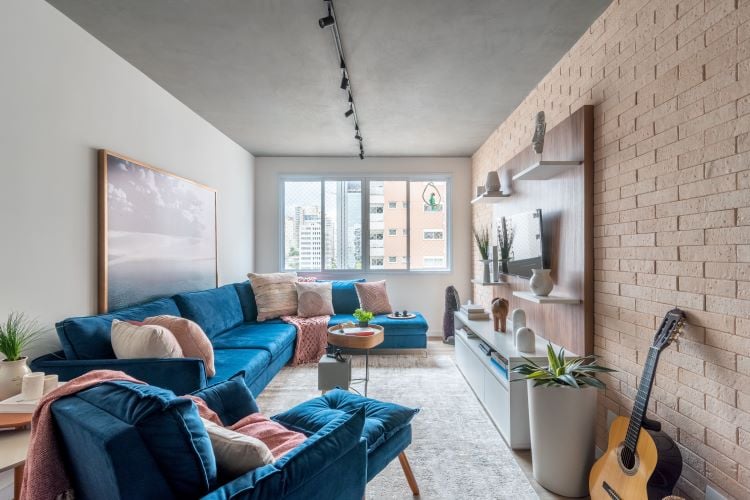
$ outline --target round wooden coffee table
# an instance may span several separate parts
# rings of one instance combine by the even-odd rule
[[[360,328],[352,323],[344,323],[329,328],[327,338],[329,344],[346,349],[360,350],[364,350],[365,354],[365,377],[358,379],[352,379],[351,383],[358,382],[364,382],[364,396],[367,396],[367,392],[369,379],[369,351],[383,342],[384,338],[384,330],[382,326],[376,325],[370,325],[364,328]],[[356,331],[365,331],[367,330],[376,332],[371,335],[357,335]]]

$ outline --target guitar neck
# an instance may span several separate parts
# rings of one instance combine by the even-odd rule
[[[642,377],[634,403],[626,436],[625,444],[631,451],[635,451],[639,434],[642,426],[643,419],[645,415],[649,400],[657,364],[660,353],[659,349],[652,346],[649,350]]]

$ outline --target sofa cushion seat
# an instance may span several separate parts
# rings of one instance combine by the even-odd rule
[[[235,286],[231,284],[217,288],[201,291],[178,294],[173,297],[183,316],[199,324],[209,338],[236,326],[244,321],[244,313]]]
[[[365,412],[365,423],[362,436],[367,440],[368,454],[372,452],[409,424],[419,410],[392,403],[367,398],[339,389],[335,389],[322,396],[300,404],[287,411],[272,417],[276,421],[288,428],[310,435],[324,427],[327,423],[343,414],[352,414],[364,406]]]
[[[113,319],[140,321],[150,316],[167,315],[180,316],[180,311],[172,298],[163,298],[157,300],[126,308],[107,314],[83,317],[68,318],[56,324],[56,328],[67,359],[111,359],[115,358],[111,343],[111,326]]]
[[[388,318],[387,315],[378,315],[369,323],[384,327],[385,335],[425,335],[428,329],[428,325],[424,317],[419,313],[415,313],[417,317],[410,319],[400,319],[402,320]],[[347,322],[358,323],[352,314],[337,314],[331,317],[328,325],[332,326]]]
[[[248,386],[267,368],[271,361],[271,356],[269,352],[263,349],[215,349],[215,361],[216,375],[207,381],[211,384],[226,380],[241,371],[244,371],[244,378]]]
[[[286,347],[294,342],[296,335],[296,328],[289,324],[281,322],[266,322],[262,323],[245,323],[215,336],[212,340],[213,345],[215,349],[262,349],[268,351],[273,359],[283,352]]]

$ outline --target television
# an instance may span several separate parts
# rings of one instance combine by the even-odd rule
[[[545,248],[542,226],[542,213],[541,208],[533,211],[516,214],[511,216],[498,218],[496,226],[496,242],[499,251],[502,247],[505,239],[510,240],[510,251],[508,255],[500,255],[500,271],[504,274],[512,275],[524,278],[531,278],[533,269],[545,268],[546,261]]]

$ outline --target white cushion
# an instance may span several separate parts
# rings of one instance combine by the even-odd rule
[[[114,353],[118,359],[146,358],[183,358],[183,352],[175,336],[166,328],[156,325],[138,325],[114,319],[112,323],[111,334],[111,341]]]
[[[297,315],[301,317],[310,317],[328,315],[334,315],[332,300],[332,282],[297,282],[296,286],[298,301]]]
[[[273,456],[268,446],[258,439],[247,435],[242,434],[220,426],[208,420],[201,418],[210,439],[218,467],[222,473],[229,477],[233,478],[264,465],[273,463]]]

